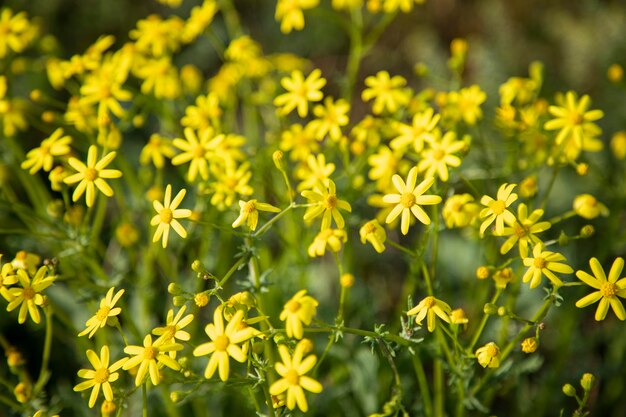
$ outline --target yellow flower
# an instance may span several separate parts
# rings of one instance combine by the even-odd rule
[[[303,74],[300,70],[296,70],[291,73],[291,77],[285,77],[281,79],[281,84],[287,92],[278,96],[274,100],[274,105],[280,108],[279,112],[283,115],[289,114],[293,109],[297,109],[298,115],[302,118],[306,117],[308,113],[308,103],[322,100],[324,94],[319,90],[326,85],[326,80],[321,77],[321,71],[318,69],[314,69],[305,80]]]
[[[528,246],[534,246],[542,241],[535,235],[549,229],[551,225],[548,221],[538,222],[544,212],[542,209],[536,209],[528,217],[528,210],[526,204],[522,203],[518,207],[518,215],[516,221],[508,227],[504,227],[502,236],[510,236],[503,244],[500,249],[500,254],[506,254],[517,242],[519,245],[519,251],[522,259],[528,257]]]
[[[470,321],[469,320],[466,316],[464,310],[460,308],[459,308],[452,310],[450,313],[450,320],[452,324],[466,324]]]
[[[306,161],[309,156],[314,153],[319,151],[319,145],[313,133],[310,128],[303,128],[303,126],[299,124],[293,124],[286,130],[282,132],[279,146],[282,151],[289,152],[290,160]]]
[[[121,171],[113,169],[105,169],[113,160],[116,156],[116,152],[110,152],[97,161],[97,155],[98,151],[96,146],[93,145],[89,147],[86,165],[76,158],[70,158],[68,162],[71,167],[78,172],[64,178],[64,183],[69,184],[73,184],[79,182],[72,195],[72,199],[75,203],[86,190],[86,206],[92,207],[95,200],[95,194],[96,186],[105,196],[110,197],[114,194],[113,190],[104,179],[110,179],[119,178],[123,175]]]
[[[22,52],[30,42],[32,37],[28,32],[32,32],[32,28],[26,16],[27,16],[25,12],[20,12],[14,15],[11,9],[7,8],[2,8],[0,15],[0,28],[2,28],[2,37],[0,37],[0,59],[8,55],[9,51],[12,51],[18,53]]]
[[[16,269],[22,269],[26,270],[29,274],[33,274],[37,271],[38,267],[41,262],[41,258],[39,255],[22,250],[21,250],[16,253],[14,258],[11,262],[12,267]]]
[[[445,223],[448,228],[459,227],[457,228],[465,227],[472,223],[476,218],[480,209],[471,195],[466,193],[467,194],[456,194],[449,197],[446,201],[443,208],[442,213]]]
[[[589,138],[597,136],[601,133],[600,129],[594,122],[603,117],[604,113],[600,110],[588,110],[591,103],[589,95],[584,95],[578,101],[576,93],[570,91],[566,93],[564,101],[561,106],[549,106],[549,112],[554,118],[545,123],[544,128],[547,130],[559,130],[555,140],[557,145],[572,137],[578,148],[582,148],[584,138]]]
[[[215,126],[222,114],[222,110],[220,107],[219,97],[214,93],[212,92],[205,96],[198,96],[196,99],[195,105],[188,106],[185,110],[185,115],[181,120],[181,124],[185,127],[196,129],[201,131],[210,126]]]
[[[491,196],[484,195],[481,199],[481,204],[488,207],[481,210],[480,215],[481,218],[486,218],[480,226],[480,233],[482,237],[486,229],[495,221],[496,222],[495,235],[501,235],[504,230],[504,223],[511,224],[515,223],[515,216],[506,208],[518,199],[518,195],[512,192],[516,185],[504,183],[499,187],[495,201]]]
[[[482,347],[476,350],[475,354],[479,364],[485,368],[487,367],[492,368],[498,368],[500,364],[500,349],[494,342],[490,342]]]
[[[148,374],[153,385],[158,385],[160,381],[159,365],[163,365],[175,370],[180,370],[180,364],[167,354],[173,351],[178,351],[184,347],[180,344],[168,342],[164,337],[157,338],[153,343],[151,335],[146,335],[143,341],[143,346],[132,345],[124,347],[124,352],[130,356],[123,365],[123,369],[126,370],[139,366],[135,380],[135,385],[138,386],[142,384]]]
[[[432,205],[440,203],[442,200],[440,196],[434,195],[422,195],[434,184],[434,177],[425,178],[421,183],[416,186],[417,174],[418,172],[417,167],[412,167],[408,174],[406,184],[399,175],[396,174],[391,178],[399,194],[387,194],[383,197],[383,201],[388,204],[396,204],[387,217],[385,221],[389,224],[401,215],[401,230],[402,234],[406,235],[409,229],[411,213],[421,222],[426,225],[430,224],[430,219],[426,212],[419,206],[424,205]]]
[[[153,14],[144,19],[137,21],[137,29],[130,30],[129,37],[137,41],[135,43],[137,51],[156,57],[161,57],[177,50],[180,45],[180,37],[182,33],[183,25],[183,21],[177,16],[173,16],[163,21],[160,16]]]
[[[480,106],[486,99],[486,94],[482,91],[478,85],[473,85],[467,88],[464,88],[457,92],[455,90],[447,94],[447,103],[444,109],[444,116],[455,121],[462,119],[467,125],[473,126],[482,116],[482,110]]]
[[[384,11],[389,14],[397,12],[399,10],[405,13],[409,13],[413,8],[414,3],[423,4],[425,0],[382,0],[383,2]]]
[[[223,135],[214,136],[214,131],[211,127],[208,127],[198,132],[199,137],[194,130],[190,128],[185,128],[184,133],[185,139],[177,138],[173,140],[173,145],[183,151],[172,159],[172,163],[174,166],[190,162],[187,178],[190,182],[194,181],[199,173],[202,179],[207,180],[209,177],[208,162],[214,155],[217,147],[224,139]]]
[[[133,95],[128,91],[121,88],[127,76],[128,72],[128,64],[124,62],[125,58],[122,51],[112,57],[110,61],[102,64],[98,69],[86,77],[84,82],[80,89],[81,98],[80,99],[81,105],[98,104],[97,119],[98,123],[105,124],[110,118],[109,112],[118,117],[122,117],[125,113],[119,101],[130,101]]]
[[[282,362],[276,362],[275,367],[278,374],[282,377],[270,386],[270,395],[277,396],[287,391],[286,405],[288,409],[293,410],[297,404],[298,408],[303,412],[308,412],[308,404],[303,389],[315,393],[320,393],[323,389],[321,384],[317,381],[305,375],[313,368],[317,361],[316,355],[310,355],[304,358],[308,346],[310,342],[303,340],[297,344],[292,357],[285,345],[279,345],[278,348]]]
[[[86,328],[77,335],[80,337],[88,333],[89,333],[88,337],[90,338],[95,334],[97,330],[105,326],[109,317],[115,317],[121,313],[121,307],[114,307],[123,294],[125,290],[121,289],[113,296],[115,288],[111,287],[108,291],[105,297],[100,302],[100,306],[96,314],[86,321]]]
[[[434,138],[433,133],[440,119],[440,114],[435,115],[433,109],[429,107],[425,111],[413,115],[412,124],[408,125],[403,123],[397,123],[394,127],[398,134],[390,143],[391,148],[396,149],[404,149],[411,145],[418,153],[422,151],[425,142],[431,142]]]
[[[530,288],[536,288],[541,282],[542,274],[546,276],[554,285],[559,286],[564,283],[551,271],[568,274],[574,272],[570,266],[560,262],[567,260],[563,255],[555,252],[543,251],[543,244],[539,243],[534,246],[533,253],[533,257],[528,257],[523,259],[523,264],[529,268],[522,278],[525,283],[530,282]]]
[[[359,231],[360,235],[361,241],[364,245],[367,241],[371,244],[378,253],[382,253],[385,249],[384,243],[386,239],[386,232],[385,230],[376,219],[369,221],[362,226]]]
[[[526,338],[522,341],[521,346],[522,352],[527,353],[532,353],[536,351],[538,347],[538,343],[537,338],[533,337],[528,337],[530,338]]]
[[[152,162],[155,167],[159,169],[163,168],[165,163],[165,158],[171,158],[174,156],[175,152],[169,140],[164,138],[156,132],[150,136],[149,141],[142,149],[139,160],[142,165],[146,165],[151,162]]]
[[[573,208],[577,215],[587,219],[593,219],[601,215],[605,217],[608,216],[609,212],[608,208],[600,202],[593,196],[589,194],[582,194],[577,196],[574,200],[573,204]]]
[[[335,229],[327,228],[329,229],[324,229],[318,233],[313,242],[308,249],[308,254],[310,257],[323,256],[328,245],[333,252],[338,252],[341,248],[341,244],[347,240],[347,235],[345,230],[341,229]]]
[[[286,303],[279,317],[282,322],[286,320],[285,329],[288,337],[293,337],[300,340],[303,336],[303,328],[302,324],[309,325],[316,313],[316,310],[318,303],[315,299],[308,295],[306,295],[306,290],[300,290]]]
[[[202,34],[211,23],[215,14],[216,14],[218,7],[215,0],[204,0],[201,5],[193,7],[189,17],[185,22],[184,26],[181,33],[181,40],[185,43],[192,43],[196,38]]]
[[[193,352],[193,356],[201,356],[212,354],[204,373],[205,378],[211,378],[219,366],[219,376],[222,381],[227,381],[229,376],[229,370],[230,366],[229,361],[230,357],[241,363],[245,362],[247,358],[246,354],[239,345],[253,337],[255,333],[255,329],[245,326],[241,328],[243,316],[243,311],[238,310],[225,328],[222,312],[224,307],[220,306],[215,309],[214,316],[214,322],[209,324],[205,327],[205,331],[211,340],[196,347]]]
[[[34,174],[40,170],[49,171],[52,169],[53,161],[53,157],[58,156],[66,156],[70,151],[69,145],[72,139],[70,136],[63,136],[63,128],[58,128],[53,132],[51,136],[45,139],[41,142],[40,146],[29,151],[26,156],[26,160],[22,162],[21,167],[23,169],[29,169],[29,174]]]
[[[113,401],[113,392],[111,387],[111,383],[116,381],[119,377],[119,373],[115,372],[123,366],[127,358],[121,359],[109,366],[109,347],[105,345],[101,347],[100,357],[92,350],[87,350],[87,357],[93,368],[94,369],[82,369],[78,371],[78,376],[87,380],[76,385],[73,390],[77,392],[83,391],[92,388],[89,401],[89,407],[93,408],[95,404],[101,388],[106,401]]]
[[[157,229],[153,237],[153,242],[157,242],[162,237],[162,248],[166,248],[168,241],[170,226],[183,238],[187,238],[187,232],[177,220],[178,219],[191,217],[191,210],[187,209],[177,209],[186,194],[186,189],[181,189],[173,200],[171,200],[171,186],[169,183],[166,188],[163,205],[158,200],[153,201],[153,206],[157,213],[151,220],[150,224],[154,226],[158,225]]]
[[[319,4],[319,0],[278,0],[275,12],[275,19],[281,22],[280,29],[282,33],[287,34],[294,30],[302,30],[304,27],[304,16],[302,10],[315,8]]]
[[[1,265],[0,272],[0,294],[8,301],[10,301],[10,296],[7,291],[7,287],[17,283],[18,279],[13,267],[10,263],[6,263]],[[2,256],[0,253],[0,261]]]
[[[43,305],[45,300],[41,292],[54,283],[56,276],[46,276],[49,269],[45,266],[41,266],[37,271],[31,280],[26,270],[20,269],[16,270],[17,278],[21,287],[13,287],[3,292],[3,296],[9,301],[7,308],[9,312],[20,306],[20,310],[18,316],[18,322],[21,324],[25,322],[28,313],[35,323],[39,324],[41,320],[40,312],[37,307]]]
[[[313,109],[313,113],[317,118],[309,123],[308,127],[315,133],[315,137],[321,141],[327,135],[334,141],[339,140],[342,136],[341,128],[349,123],[349,119],[348,114],[350,110],[350,105],[346,100],[340,99],[335,102],[332,97],[326,97],[324,101],[324,105],[316,105]]]
[[[320,154],[318,155],[309,155],[306,159],[306,165],[303,164],[295,173],[297,178],[302,180],[298,185],[297,189],[300,191],[314,188],[318,182],[322,182],[324,184],[328,184],[330,176],[335,170],[335,164],[331,162],[326,163],[326,159],[324,154]]]
[[[321,230],[325,230],[331,226],[332,219],[334,219],[336,226],[341,229],[345,226],[345,222],[339,210],[341,209],[351,213],[351,207],[349,203],[343,200],[338,199],[336,195],[336,188],[335,184],[332,180],[328,180],[328,186],[319,181],[316,185],[313,190],[306,190],[301,193],[303,197],[307,198],[314,206],[308,207],[304,215],[304,219],[307,223],[322,214]]]
[[[626,132],[620,131],[613,134],[610,143],[610,147],[613,154],[618,160],[622,160],[626,159]]]
[[[580,270],[576,271],[576,276],[586,284],[597,290],[580,299],[576,302],[576,306],[580,308],[586,307],[600,300],[595,315],[595,320],[600,321],[605,319],[610,305],[617,316],[620,320],[626,320],[626,312],[622,303],[618,297],[626,298],[626,277],[619,278],[624,266],[624,259],[620,257],[616,258],[609,272],[608,279],[598,259],[594,257],[590,259],[589,263],[594,276],[584,271]]]
[[[148,59],[140,60],[135,66],[133,73],[136,77],[142,80],[141,91],[145,95],[153,94],[156,99],[172,99],[176,98],[180,95],[181,89],[180,81],[176,67],[172,63],[170,57],[163,57],[156,59]]]
[[[165,344],[176,343],[176,339],[184,341],[190,341],[190,334],[182,329],[191,323],[194,317],[192,313],[182,317],[186,310],[186,306],[184,304],[174,316],[174,309],[169,309],[166,318],[166,325],[162,327],[157,327],[152,330],[152,334],[163,337]],[[172,358],[176,358],[176,351],[170,351],[169,353]]]
[[[374,103],[372,109],[374,114],[380,114],[386,110],[390,113],[394,113],[401,106],[408,104],[411,94],[409,89],[402,88],[406,83],[406,79],[401,76],[395,76],[391,77],[387,71],[380,71],[374,76],[370,76],[365,79],[365,83],[368,88],[364,89],[361,96],[364,101],[369,101],[374,98]]]
[[[407,315],[416,315],[415,320],[418,325],[421,325],[422,320],[426,317],[427,319],[427,327],[429,332],[433,332],[435,328],[437,315],[441,319],[450,324],[450,319],[451,307],[446,303],[432,296],[428,296],[422,300],[414,307],[407,312]]]
[[[392,183],[392,177],[397,171],[402,159],[401,155],[397,152],[392,152],[386,145],[381,145],[376,153],[372,154],[368,157],[368,163],[371,167],[368,173],[369,178],[377,181],[376,186],[378,190],[387,190]]]
[[[261,203],[254,199],[247,202],[241,200],[239,201],[240,213],[237,219],[233,222],[232,227],[235,228],[240,226],[246,221],[249,228],[253,231],[256,229],[258,221],[258,211],[278,212],[282,211],[280,209],[267,203]]]
[[[423,172],[425,177],[433,177],[436,173],[443,182],[449,181],[448,166],[457,167],[461,165],[461,159],[453,154],[462,150],[466,147],[465,142],[456,140],[457,138],[455,132],[450,131],[441,136],[440,132],[437,132],[429,143],[430,146],[425,149],[421,153],[421,159],[417,165],[418,171]]]

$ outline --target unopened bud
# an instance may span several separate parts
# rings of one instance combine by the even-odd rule
[[[341,286],[345,288],[349,288],[353,286],[355,281],[355,279],[353,275],[348,273],[344,274],[340,277],[340,282]]]
[[[570,384],[565,384],[562,389],[563,393],[567,396],[571,397],[575,397],[576,395],[576,391],[574,387]]]
[[[589,391],[591,390],[593,386],[595,381],[595,377],[593,374],[589,373],[584,373],[586,374],[583,374],[580,382],[581,386],[585,391]]]
[[[493,315],[498,313],[498,306],[494,304],[490,303],[487,303],[484,305],[483,312],[488,315]]]
[[[594,235],[595,233],[595,229],[593,225],[586,225],[582,227],[580,231],[580,236],[583,238],[588,238]]]
[[[181,287],[178,284],[174,283],[170,283],[168,286],[168,293],[172,295],[179,295],[183,292]]]
[[[481,266],[477,268],[476,273],[476,277],[479,279],[485,279],[489,277],[490,275],[490,271],[488,267],[486,266]]]
[[[186,300],[185,297],[181,296],[175,296],[173,299],[173,305],[177,307],[179,307],[185,304]],[[197,302],[196,303],[197,305]]]
[[[281,171],[285,170],[284,158],[284,154],[281,150],[277,150],[272,154],[272,158],[277,169]]]
[[[559,246],[567,246],[569,243],[569,238],[566,233],[565,234],[562,230],[558,238],[558,242]]]

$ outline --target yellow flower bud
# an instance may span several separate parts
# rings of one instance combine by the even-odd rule
[[[610,144],[611,149],[613,154],[617,159],[622,160],[626,159],[626,132],[622,131],[615,133],[612,137]]]
[[[528,177],[527,177],[520,182],[519,187],[519,192],[522,197],[526,198],[530,198],[536,195],[538,190],[537,185],[537,177],[533,175]]]
[[[489,278],[490,274],[490,270],[489,269],[487,266],[481,266],[477,268],[476,273],[476,277],[481,280]]]
[[[530,337],[525,339],[524,339],[521,344],[521,348],[524,353],[532,353],[536,351],[538,347],[538,342],[536,338],[534,337]]]
[[[103,416],[103,417],[107,417],[113,414],[117,409],[117,407],[113,401],[106,400],[102,402],[101,408],[101,412]]]
[[[571,397],[575,397],[576,395],[576,391],[574,387],[570,384],[565,384],[562,389],[563,393],[567,396]]]
[[[582,388],[586,391],[590,391],[592,388],[595,381],[595,376],[590,373],[586,373],[582,375],[580,383]]]
[[[599,215],[606,216],[609,214],[609,210],[605,205],[601,203],[593,196],[589,194],[583,194],[576,197],[573,203],[573,208],[577,215],[587,219],[592,219],[598,217]]]
[[[209,302],[209,298],[207,294],[205,293],[197,293],[194,297],[194,302],[195,302],[197,306],[201,308],[206,306]]]
[[[607,73],[607,77],[611,82],[615,83],[619,83],[623,78],[624,74],[624,70],[622,66],[618,64],[613,64],[608,68]]]
[[[340,276],[340,285],[345,288],[349,288],[353,286],[355,281],[355,279],[353,275],[348,273],[346,273]]]
[[[498,368],[500,364],[500,349],[494,342],[490,342],[485,345],[477,350],[475,354],[479,364],[485,368],[487,367],[492,368]]]
[[[130,247],[136,243],[139,239],[139,232],[137,228],[130,223],[124,222],[117,227],[115,231],[116,237],[121,246],[125,248]]]

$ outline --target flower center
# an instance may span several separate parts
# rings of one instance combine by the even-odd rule
[[[429,296],[425,298],[424,302],[424,306],[428,309],[432,308],[435,305],[436,301],[434,297],[433,296]]]
[[[108,306],[104,306],[100,308],[99,308],[96,314],[96,318],[100,321],[102,321],[106,319],[107,318],[110,311],[110,307]]]
[[[253,213],[256,209],[255,202],[253,201],[249,201],[245,203],[242,209],[245,213],[249,214]]]
[[[376,230],[376,228],[374,224],[372,223],[368,223],[364,225],[364,230],[363,228],[364,234],[368,235],[374,233]]]
[[[94,168],[87,168],[84,173],[84,177],[86,181],[88,181],[92,182],[98,177],[98,173],[96,169]]]
[[[219,335],[214,342],[216,351],[225,351],[229,345],[230,343],[228,336],[224,335]]]
[[[401,196],[400,204],[407,208],[410,208],[415,205],[416,199],[415,194],[411,193],[406,192],[408,193],[403,193]]]
[[[503,213],[504,212],[506,207],[505,202],[500,200],[495,200],[497,201],[492,202],[490,206],[490,207],[492,211],[495,215],[499,215]]]
[[[516,222],[513,226],[514,234],[520,238],[524,237],[527,233],[525,228],[523,226]]]
[[[619,289],[615,284],[610,282],[606,282],[602,287],[600,291],[603,297],[607,297],[608,298],[613,297],[618,293]]]
[[[173,339],[175,336],[177,330],[177,326],[175,325],[169,325],[165,327],[165,330],[163,334],[164,335],[166,339]]]
[[[101,368],[97,370],[96,369],[94,377],[94,381],[99,384],[102,384],[108,381],[110,374],[107,368]]]
[[[289,312],[294,313],[298,311],[300,309],[301,305],[298,301],[294,300],[290,300],[286,305],[285,307]]]
[[[546,263],[546,262],[542,257],[538,257],[534,259],[533,265],[537,268],[541,269],[545,267]]]
[[[200,159],[204,158],[206,153],[206,149],[201,145],[199,145],[194,148],[193,153],[194,158]]]
[[[496,346],[492,345],[488,345],[486,351],[487,356],[491,358],[495,357],[498,353],[498,349]]]
[[[332,194],[328,194],[330,195],[327,195],[324,202],[325,202],[325,208],[329,210],[330,210],[334,209],[337,205],[337,199],[336,195]]]
[[[26,300],[30,300],[34,298],[36,294],[35,290],[31,287],[25,287],[23,290],[23,298]]]
[[[168,224],[173,220],[173,213],[171,209],[169,208],[164,208],[159,214],[161,221],[162,222]]]
[[[438,160],[439,161],[443,159],[446,155],[446,154],[443,150],[439,149],[435,149],[437,150],[434,150],[433,155],[434,159]]]
[[[573,125],[578,125],[582,124],[583,120],[583,115],[577,112],[573,112],[570,116],[570,121],[572,124]]]
[[[157,355],[158,349],[152,346],[148,346],[150,347],[145,347],[144,352],[144,358],[147,360],[151,360],[155,359],[156,355]]]
[[[299,385],[299,376],[298,372],[294,369],[291,369],[286,373],[285,378],[290,385]]]

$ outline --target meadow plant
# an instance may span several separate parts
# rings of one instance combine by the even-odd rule
[[[612,109],[599,110],[583,92],[544,93],[544,78],[552,69],[532,61],[526,74],[505,79],[493,96],[465,77],[472,44],[463,38],[451,41],[445,70],[433,71],[425,61],[406,71],[362,64],[393,23],[425,2],[416,0],[277,0],[271,22],[286,37],[310,27],[309,16],[320,15],[347,32],[346,63],[331,70],[301,55],[280,51],[268,54],[243,23],[237,1],[202,0],[184,9],[182,0],[160,0],[160,12],[143,17],[120,39],[104,33],[85,50],[66,54],[35,17],[6,7],[0,10],[0,262],[0,344],[7,360],[0,368],[0,416],[284,416],[297,415],[352,416],[587,415],[624,385],[624,356],[601,352],[625,348],[624,328],[626,288],[624,228],[626,133],[601,130]],[[209,48],[215,56],[210,68],[185,62],[185,52]],[[607,83],[621,83],[623,72],[618,64],[609,68]],[[578,389],[569,382],[582,376]]]

